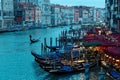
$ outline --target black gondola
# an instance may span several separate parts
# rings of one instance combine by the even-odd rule
[[[34,43],[39,41],[39,39],[32,39],[32,36],[31,35],[29,36],[30,38],[31,43]]]
[[[120,73],[119,73],[113,69],[108,69],[107,71],[107,75],[113,79],[116,80],[120,80]]]
[[[33,52],[30,53],[35,57],[35,61],[39,64],[41,68],[48,72],[53,73],[59,74],[64,73],[71,73],[75,72],[84,71],[85,69],[85,60],[80,60],[80,62],[76,60],[77,61],[73,61],[73,63],[75,63],[73,67],[73,65],[64,63],[65,60],[61,60],[63,59],[59,56],[58,57],[56,53],[52,55],[51,54],[53,53],[46,55],[40,55]],[[89,67],[91,68],[95,66],[96,65],[96,61],[89,61],[89,65],[91,65]]]

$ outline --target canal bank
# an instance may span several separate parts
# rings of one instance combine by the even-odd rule
[[[67,25],[63,26],[65,25],[57,26],[47,26],[49,27],[45,26],[40,26],[42,25],[38,26],[26,26],[18,25],[16,26],[9,27],[5,28],[0,28],[0,33],[8,32],[12,32],[21,31],[35,29],[41,29],[54,28],[61,28],[59,27],[64,28],[65,26],[69,26]],[[74,25],[68,25],[71,26],[81,26],[78,24]]]

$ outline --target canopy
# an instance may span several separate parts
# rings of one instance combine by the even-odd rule
[[[120,48],[118,47],[111,47],[113,48],[109,48],[104,51],[108,53],[107,54],[115,58],[120,59]]]
[[[101,35],[86,35],[86,37],[85,35],[83,39],[86,41],[88,41],[97,40],[99,42],[103,42],[107,40]]]
[[[83,42],[83,46],[87,47],[94,46],[99,46],[103,44],[100,42]]]
[[[106,47],[113,46],[115,47],[116,46],[115,42],[105,41],[106,42],[102,42],[102,46]]]
[[[110,41],[104,38],[103,36],[99,35],[95,35],[89,36],[90,35],[84,37],[84,39],[85,41],[90,42],[96,42],[94,43],[99,42],[101,42],[101,46],[107,47],[111,46],[115,46],[113,47],[117,46],[115,42]],[[119,46],[119,43],[118,44]]]

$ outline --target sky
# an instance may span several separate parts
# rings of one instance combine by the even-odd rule
[[[51,3],[56,4],[66,5],[73,6],[77,6],[84,5],[87,6],[85,5],[89,6],[93,6],[99,8],[104,8],[105,6],[105,0],[50,0]]]

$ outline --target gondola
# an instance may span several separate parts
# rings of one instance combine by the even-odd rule
[[[56,57],[58,56],[54,56],[57,54],[50,55],[52,54],[46,55],[39,55],[33,52],[30,53],[35,57],[36,62],[40,65],[41,68],[50,73],[60,74],[65,73],[70,73],[84,71],[85,69],[85,60],[83,60],[77,61],[77,60],[72,63],[75,63],[74,66],[70,64],[66,63],[68,64],[64,63],[65,60],[61,60],[63,59]],[[95,66],[96,65],[96,61],[89,61],[89,67],[91,68]]]
[[[60,49],[62,47],[58,46],[50,46],[46,45],[46,47],[50,49],[50,51],[55,51]]]
[[[38,42],[40,40],[38,39],[32,39],[32,36],[30,34],[29,38],[30,36],[30,42],[33,43]]]
[[[64,65],[54,65],[56,66],[52,65],[54,66],[50,66],[48,67],[47,65],[46,69],[44,66],[44,70],[50,73],[60,74],[69,73],[74,73],[78,72],[85,71],[85,63],[80,63],[80,64],[76,66]],[[90,68],[92,68],[96,66],[96,63],[90,63],[89,69]],[[51,67],[51,68],[50,69],[50,67]]]
[[[114,80],[120,80],[120,73],[119,73],[113,69],[108,69],[107,71],[107,75]]]
[[[35,61],[40,64],[44,65],[45,63],[45,65],[49,64],[50,60],[52,64],[53,61],[58,62],[59,62],[61,58],[58,56],[57,56],[56,52],[54,55],[52,52],[48,54],[44,54],[43,56],[43,54],[41,55],[36,53],[32,51],[31,50],[31,54],[35,57]],[[48,62],[48,60],[49,60],[49,61]]]

